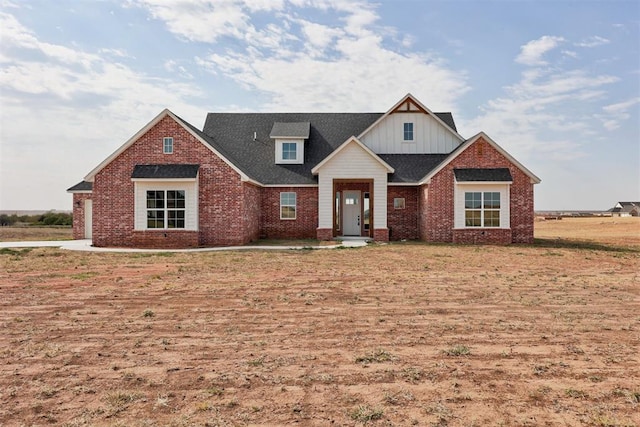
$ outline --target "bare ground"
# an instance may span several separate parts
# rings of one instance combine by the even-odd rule
[[[131,254],[75,253],[54,249],[2,250],[0,257],[0,425],[115,425],[132,426],[177,425],[276,425],[577,426],[634,426],[640,424],[640,251],[623,238],[596,244],[575,244],[554,236],[535,246],[464,246],[413,244],[372,245],[362,249],[180,254]],[[640,223],[630,223],[629,235]]]

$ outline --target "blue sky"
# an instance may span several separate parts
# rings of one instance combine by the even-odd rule
[[[166,107],[200,129],[208,111],[328,111],[385,112],[406,93],[411,93],[433,111],[452,111],[461,134],[468,138],[483,130],[543,180],[536,188],[535,209],[607,209],[619,201],[640,200],[640,3],[636,1],[440,1],[250,0],[181,1],[173,0],[34,1],[0,0],[0,210],[49,209],[70,210],[72,197],[65,192]]]

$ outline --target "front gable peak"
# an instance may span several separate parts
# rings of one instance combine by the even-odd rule
[[[388,164],[361,142],[354,136],[352,136],[333,152],[314,167],[311,172],[315,175],[317,175],[321,169],[333,159],[341,158],[343,154],[347,152],[349,147],[355,147],[360,152],[364,152],[366,156],[373,160],[385,169],[387,173],[392,173],[396,170]]]

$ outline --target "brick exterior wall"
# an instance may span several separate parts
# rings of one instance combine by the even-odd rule
[[[317,238],[318,216],[318,187],[266,187],[261,189],[262,193],[261,213],[260,217],[261,223],[260,232],[260,236],[266,238],[309,239]],[[296,192],[296,220],[280,220],[280,192]]]
[[[198,246],[235,245],[244,244],[252,237],[257,235],[255,224],[257,216],[249,205],[259,204],[258,191],[240,181],[240,175],[170,117],[166,116],[100,171],[95,177],[93,188],[93,242],[95,246],[184,247],[195,246],[193,233],[182,230],[164,230],[160,233],[134,232],[134,184],[130,179],[135,164],[200,164],[198,180],[199,202],[199,221]],[[163,154],[163,137],[174,137],[174,154]]]
[[[425,240],[438,242],[493,243],[533,243],[534,210],[533,205],[533,185],[529,177],[483,139],[480,138],[469,147],[433,177],[428,189],[423,187],[420,197],[420,204],[422,208],[426,208],[420,221],[420,234]],[[452,171],[457,168],[508,168],[513,178],[513,182],[510,187],[510,230],[499,229],[463,230],[454,230],[454,175]]]
[[[414,187],[388,186],[387,213],[387,225],[389,229],[389,240],[401,240],[403,239],[412,240],[419,238],[418,229],[418,188]],[[394,209],[394,198],[405,198],[405,209]]]
[[[84,238],[84,200],[91,198],[93,202],[93,245],[106,246],[169,248],[228,245],[241,245],[260,238],[316,238],[327,241],[333,238],[333,229],[318,229],[318,187],[260,187],[242,181],[239,174],[169,116],[166,116],[108,164],[95,177],[92,194],[78,193],[73,194],[73,236],[77,239]],[[372,230],[373,238],[378,241],[413,239],[440,242],[473,243],[533,243],[533,185],[528,177],[488,143],[480,138],[434,176],[429,184],[418,187],[388,186],[388,228]],[[131,180],[131,174],[136,164],[199,164],[198,186],[198,231],[180,230],[134,230],[134,184]],[[509,168],[513,179],[510,192],[510,229],[454,229],[454,168]],[[280,192],[289,191],[297,193],[296,220],[280,220]],[[337,181],[334,189],[342,192],[347,189],[371,191],[369,182],[343,182]],[[163,137],[174,137],[174,154],[163,154]],[[405,209],[394,209],[393,199],[398,197],[405,198]]]
[[[85,201],[92,198],[92,193],[73,193],[73,207],[72,216],[73,214],[72,229],[73,239],[85,239]]]

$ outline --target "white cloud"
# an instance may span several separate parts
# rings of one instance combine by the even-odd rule
[[[544,54],[553,49],[565,41],[565,39],[561,37],[545,35],[539,39],[531,41],[521,47],[521,51],[514,61],[526,65],[544,65],[548,63],[542,59]]]
[[[584,141],[597,134],[598,130],[594,123],[590,105],[603,98],[607,92],[602,89],[620,80],[616,77],[607,75],[593,75],[584,69],[564,70],[542,66],[524,71],[519,82],[505,88],[505,95],[487,102],[481,109],[482,113],[465,125],[484,130],[499,142],[508,146],[508,150],[518,158],[526,159],[532,157],[566,161],[585,156]]]
[[[379,17],[372,6],[361,2],[343,1],[289,0],[288,5],[292,7],[316,8],[332,15],[331,26],[298,18],[295,10],[278,14],[279,26],[268,23],[258,28],[248,21],[240,48],[217,52],[196,58],[196,63],[215,75],[224,75],[248,90],[260,92],[269,99],[261,106],[267,110],[360,111],[383,110],[410,91],[437,110],[452,110],[457,100],[468,90],[466,73],[450,70],[440,58],[418,53],[401,53],[403,43],[397,40],[394,30],[375,27]],[[400,49],[392,48],[394,40]],[[286,26],[288,31],[276,31]]]
[[[193,107],[187,100],[201,96],[200,91],[193,86],[146,75],[114,61],[113,50],[98,49],[94,52],[77,50],[61,45],[43,42],[12,15],[0,13],[0,25],[3,29],[2,54],[0,58],[0,90],[2,94],[2,106],[0,110],[2,149],[0,158],[3,184],[0,205],[19,208],[31,204],[59,209],[69,208],[59,204],[60,192],[81,179],[86,173],[163,109],[169,107],[186,118],[204,116],[204,112]],[[9,182],[24,182],[56,191],[41,191],[38,200],[25,200],[25,194],[33,194],[11,186]],[[47,171],[46,175],[38,175],[33,171]]]
[[[599,36],[593,36],[576,43],[575,42],[575,46],[588,48],[595,47],[603,45],[610,43],[610,40],[604,38]]]
[[[622,102],[607,105],[602,108],[605,114],[596,114],[595,117],[601,120],[606,129],[611,131],[619,128],[622,122],[628,120],[631,116],[629,110],[637,104],[640,104],[640,97],[636,97]]]

